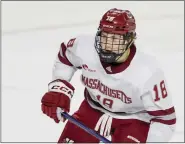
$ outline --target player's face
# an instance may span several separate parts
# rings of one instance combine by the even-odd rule
[[[124,39],[123,35],[109,33],[103,32],[101,34],[101,46],[103,50],[109,52],[107,51],[113,52],[118,54],[119,53],[123,52],[126,48],[126,47],[129,42],[128,40],[124,40]]]

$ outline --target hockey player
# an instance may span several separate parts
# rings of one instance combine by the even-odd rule
[[[122,142],[142,143],[149,142],[168,142],[171,138],[175,128],[176,119],[174,107],[172,103],[171,98],[163,72],[155,59],[155,58],[143,53],[137,49],[134,42],[136,38],[136,25],[134,16],[127,10],[122,10],[114,8],[106,12],[101,19],[96,36],[81,36],[62,43],[54,65],[53,74],[53,81],[48,84],[49,90],[42,98],[42,112],[57,122],[66,120],[61,115],[61,111],[70,112],[70,103],[75,92],[75,89],[70,82],[71,79],[76,70],[81,69],[82,73],[81,77],[81,81],[85,87],[84,94],[85,98],[78,109],[73,115],[76,119],[80,121],[90,128],[95,130],[105,137],[111,136],[111,140],[113,143]],[[58,141],[59,143],[68,142],[76,142],[80,143],[85,142],[89,143],[94,142],[98,144],[99,140],[68,121]]]

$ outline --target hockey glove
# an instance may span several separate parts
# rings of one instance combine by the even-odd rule
[[[61,112],[69,112],[70,110],[70,101],[73,95],[75,89],[74,88],[70,83],[64,80],[57,79],[48,84],[48,86],[49,92],[45,93],[46,94],[42,97],[41,102],[42,103],[41,108],[44,114],[45,114],[51,118],[57,123],[59,123],[60,120],[64,122],[66,120],[61,116]]]

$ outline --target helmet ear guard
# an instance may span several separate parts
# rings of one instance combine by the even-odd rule
[[[110,10],[104,14],[100,22],[97,33],[95,39],[95,47],[99,55],[101,60],[108,63],[115,63],[125,52],[134,42],[134,41],[136,38],[136,34],[135,29],[136,27],[135,20],[132,14],[127,10],[112,9]],[[113,41],[112,44],[112,49],[113,51],[113,46],[118,46],[118,52],[110,51],[112,50],[106,51],[107,50],[102,48],[102,44],[110,47],[110,42],[109,44],[106,39],[106,42],[107,43],[102,43],[101,38],[101,33],[103,32],[107,33],[108,36],[109,34],[116,35],[121,35],[119,36],[124,38],[119,40],[119,44],[113,44]],[[104,35],[104,39],[106,38]],[[107,35],[107,39],[109,38]],[[118,41],[118,40],[119,39],[115,40]],[[124,46],[124,50],[123,48]]]

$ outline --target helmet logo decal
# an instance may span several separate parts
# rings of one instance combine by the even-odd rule
[[[115,17],[109,16],[108,15],[106,21],[108,21],[112,22],[113,21]]]

